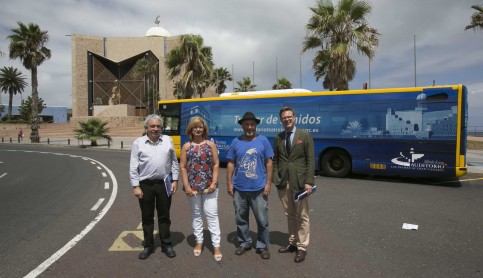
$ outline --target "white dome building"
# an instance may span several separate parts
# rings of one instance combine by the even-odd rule
[[[159,16],[160,18],[159,14],[156,18],[155,23],[157,26],[149,28],[145,35],[147,37],[171,37],[171,34],[165,29],[159,26],[160,21],[159,20]]]
[[[171,35],[167,30],[159,26],[155,26],[148,29],[145,35],[147,37],[170,37]]]

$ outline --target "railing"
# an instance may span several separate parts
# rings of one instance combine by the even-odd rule
[[[470,136],[483,137],[483,126],[468,126],[467,131],[467,135]]]

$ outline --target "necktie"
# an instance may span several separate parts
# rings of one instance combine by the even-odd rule
[[[286,132],[286,150],[289,155],[291,148],[291,143],[290,136],[292,132],[291,131],[287,131],[289,132]]]

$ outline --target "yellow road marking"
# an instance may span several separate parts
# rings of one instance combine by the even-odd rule
[[[143,247],[141,246],[141,242],[143,239],[143,231],[123,231],[114,242],[110,248],[109,247],[108,251],[142,251]],[[138,238],[139,238],[139,245],[134,247],[129,245],[129,244],[124,241],[124,238],[132,234]]]
[[[124,231],[117,237],[112,245],[108,250],[109,251],[142,251],[144,247],[140,244],[144,239],[142,227],[142,222],[137,226],[136,231]],[[125,241],[126,237],[130,237],[128,236],[133,236],[137,239],[139,239],[139,245],[133,246],[132,246],[127,242]],[[154,236],[156,236],[158,230],[154,230]]]

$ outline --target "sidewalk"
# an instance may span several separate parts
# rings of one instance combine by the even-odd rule
[[[111,142],[109,143],[104,139],[97,140],[98,146],[94,147],[90,147],[90,141],[85,141],[79,140],[75,138],[63,138],[41,139],[40,144],[45,144],[57,146],[67,146],[83,148],[111,149],[118,150],[130,150],[133,142],[137,137],[113,137]],[[32,144],[28,138],[24,138],[22,141],[18,142],[18,139],[12,139],[11,143],[9,138],[2,141],[0,143],[7,144],[17,145],[22,144]]]

